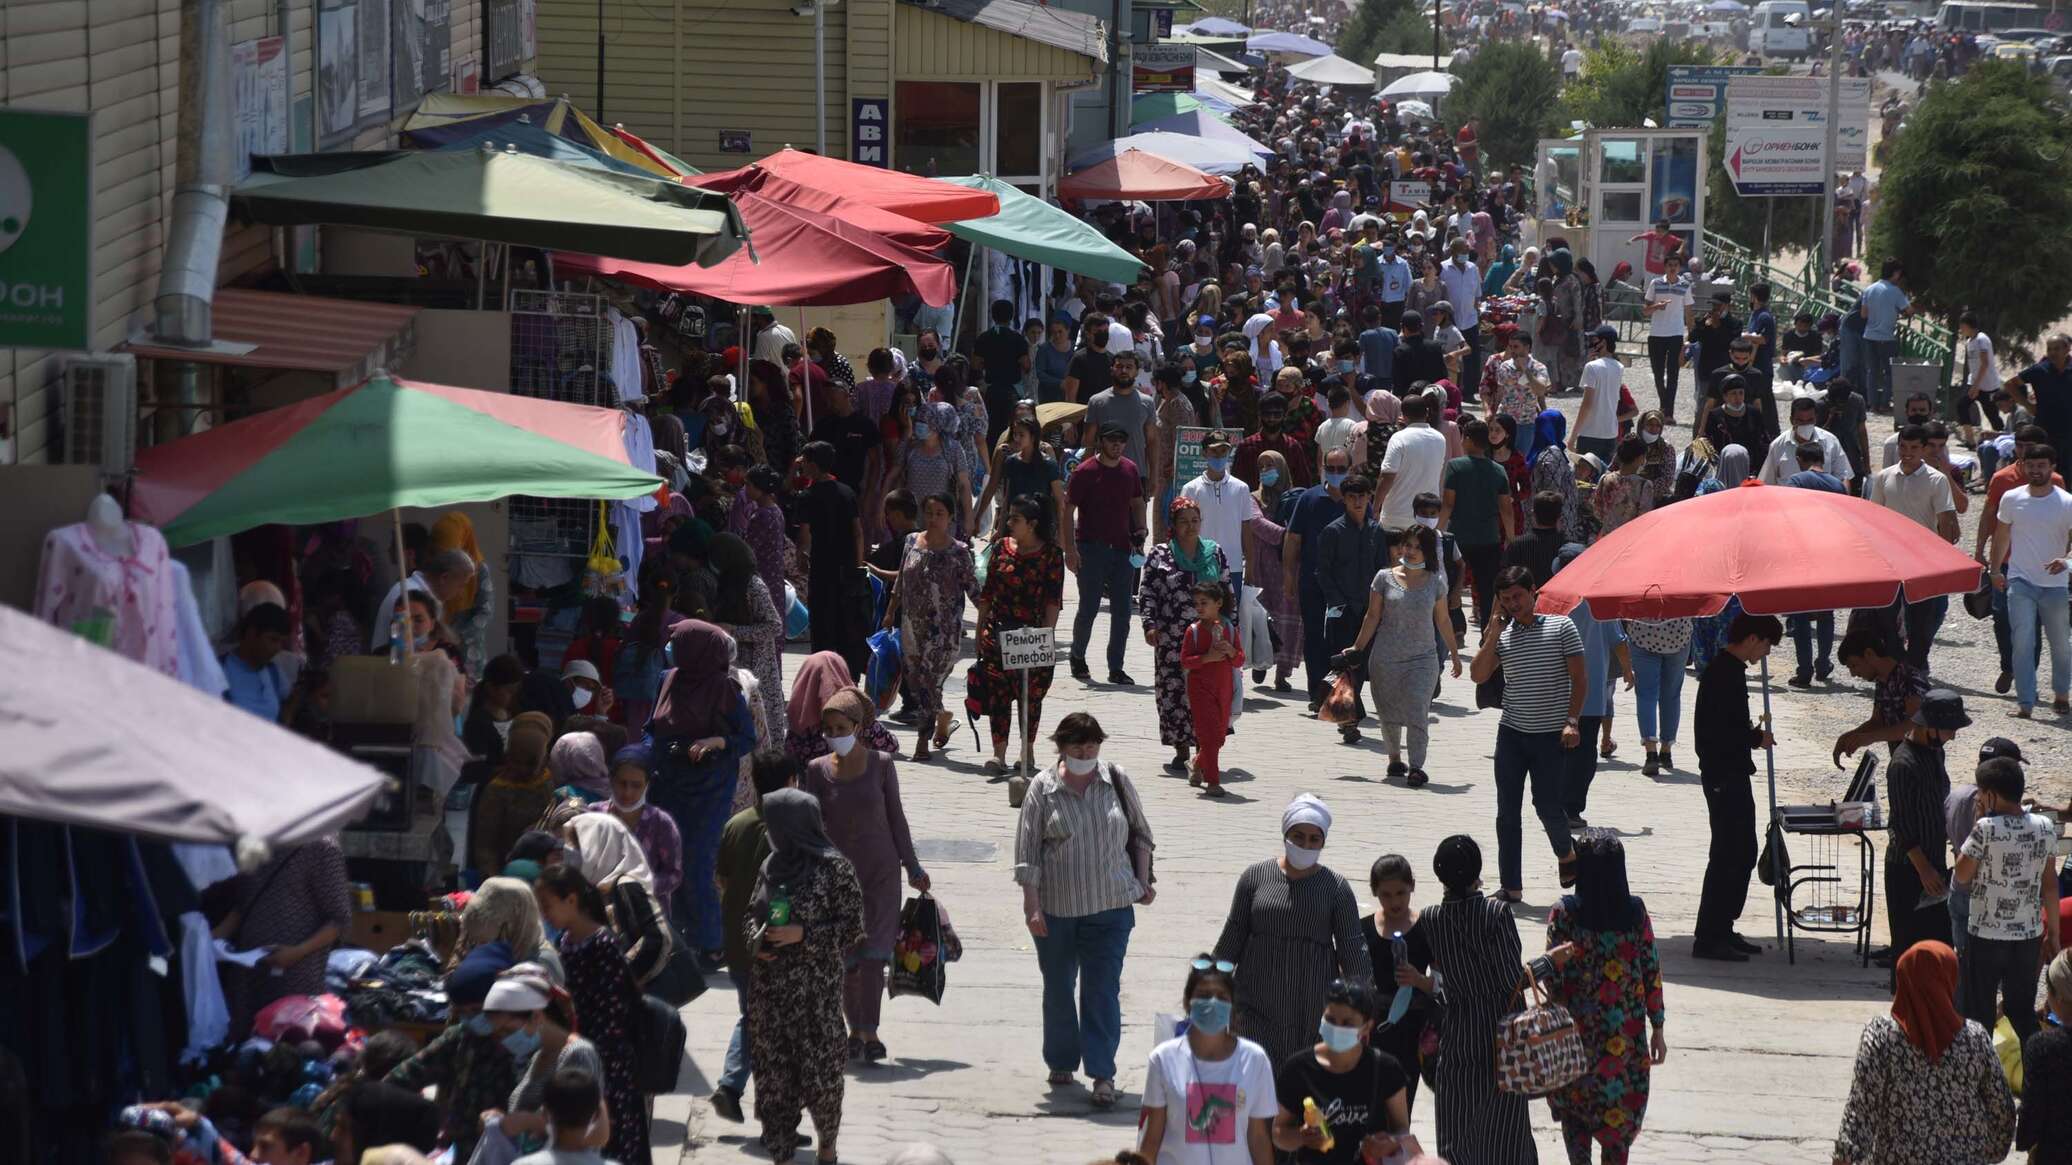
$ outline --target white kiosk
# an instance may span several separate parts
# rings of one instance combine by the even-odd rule
[[[1705,129],[1590,129],[1571,139],[1543,139],[1538,146],[1535,174],[1534,242],[1558,236],[1568,239],[1579,257],[1588,256],[1605,281],[1621,259],[1632,263],[1637,280],[1644,269],[1645,244],[1631,239],[1650,230],[1655,220],[1668,219],[1673,231],[1684,238],[1686,255],[1697,255],[1703,231],[1707,141]]]

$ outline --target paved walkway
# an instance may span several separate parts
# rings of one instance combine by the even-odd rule
[[[840,1145],[842,1160],[872,1165],[901,1143],[930,1140],[967,1163],[1093,1161],[1130,1145],[1157,1012],[1176,1012],[1188,958],[1214,944],[1241,868],[1279,853],[1278,814],[1291,795],[1312,790],[1328,800],[1337,819],[1323,860],[1352,880],[1366,908],[1365,870],[1379,854],[1400,851],[1425,876],[1436,841],[1458,831],[1478,837],[1494,869],[1493,712],[1473,712],[1470,685],[1449,679],[1436,713],[1429,785],[1416,791],[1378,779],[1386,758],[1375,739],[1347,748],[1332,729],[1308,719],[1298,694],[1255,693],[1224,755],[1232,797],[1208,802],[1158,767],[1169,754],[1158,742],[1149,690],[1085,686],[1061,676],[1045,711],[1051,722],[1070,710],[1093,711],[1111,734],[1104,754],[1136,777],[1158,839],[1159,899],[1139,912],[1123,980],[1122,1105],[1107,1114],[1093,1114],[1084,1085],[1050,1091],[1043,1080],[1038,968],[1010,875],[1015,816],[964,731],[942,761],[900,765],[908,816],[927,865],[966,945],[941,1008],[911,999],[888,1000],[883,1031],[893,1059],[851,1071]],[[1803,1162],[1827,1159],[1861,1024],[1884,1006],[1883,972],[1854,967],[1843,944],[1801,943],[1795,968],[1775,949],[1744,966],[1693,962],[1688,951],[1708,838],[1703,797],[1690,772],[1650,780],[1639,775],[1637,732],[1629,718],[1619,722],[1620,754],[1599,770],[1588,817],[1627,835],[1633,888],[1649,903],[1665,964],[1670,1059],[1657,1072],[1638,1159],[1653,1162]],[[657,1101],[658,1144],[686,1138],[685,1160],[764,1159],[752,1129],[717,1120],[706,1103],[736,1009],[725,983],[687,1010],[692,1056],[683,1091]],[[1830,733],[1808,721],[1812,701],[1778,704],[1779,765],[1828,800],[1841,790],[1825,753]],[[1544,948],[1544,909],[1557,895],[1553,861],[1527,829],[1526,899],[1517,916],[1527,951]],[[1773,923],[1765,887],[1754,883],[1742,930],[1769,946]],[[1563,1160],[1545,1105],[1534,1105],[1543,1160]],[[1148,647],[1133,640],[1126,667],[1141,682],[1152,676]],[[1434,1148],[1428,1104],[1420,1104],[1414,1128]],[[1437,886],[1420,884],[1419,905],[1436,900]]]

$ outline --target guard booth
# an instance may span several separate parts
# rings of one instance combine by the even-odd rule
[[[1589,129],[1577,138],[1541,140],[1535,168],[1535,241],[1565,237],[1579,257],[1588,256],[1605,281],[1621,259],[1632,263],[1636,281],[1644,270],[1645,243],[1630,241],[1664,218],[1684,240],[1686,256],[1696,254],[1703,232],[1707,142],[1705,129]]]

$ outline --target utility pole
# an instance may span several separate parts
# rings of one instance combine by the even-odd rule
[[[1432,68],[1436,73],[1440,68],[1441,36],[1442,0],[1433,0],[1433,37]]]
[[[605,28],[605,0],[597,0],[597,51],[595,117],[600,125],[605,122],[606,33]]]
[[[1826,168],[1821,217],[1815,252],[1821,262],[1818,272],[1822,291],[1830,285],[1827,274],[1833,263],[1833,237],[1839,166],[1838,145],[1840,85],[1843,65],[1841,8],[1839,3],[1832,8],[1829,23],[1830,38],[1828,95],[1824,133]]]

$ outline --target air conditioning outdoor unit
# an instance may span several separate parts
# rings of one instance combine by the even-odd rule
[[[134,466],[137,422],[137,368],[133,354],[102,354],[71,358],[63,365],[63,461],[69,464],[99,464],[104,475],[113,478],[126,476]]]

